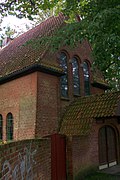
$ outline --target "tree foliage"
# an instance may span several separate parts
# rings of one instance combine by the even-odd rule
[[[55,7],[56,3],[58,3],[58,1],[56,0],[50,0],[52,1],[46,0],[7,0],[0,3],[0,14],[4,16],[6,16],[8,14],[15,15],[20,18],[25,17],[29,18],[30,20],[33,19],[33,16],[38,14],[41,11],[39,10],[43,10],[44,11],[48,9],[53,9],[51,8]]]
[[[38,0],[6,0],[6,2],[0,3],[0,10],[2,15],[10,14],[14,14],[19,17],[23,17],[23,16],[27,17],[31,19],[41,11],[54,10],[56,14],[59,12],[63,12],[69,19],[66,26],[61,29],[57,32],[56,32],[55,36],[50,39],[51,45],[54,49],[58,49],[60,45],[61,46],[65,45],[69,45],[73,46],[80,42],[84,39],[88,39],[91,44],[93,50],[94,64],[99,67],[100,70],[104,73],[105,77],[116,89],[120,89],[120,52],[119,54],[120,48],[120,0]],[[81,22],[76,22],[76,17]]]

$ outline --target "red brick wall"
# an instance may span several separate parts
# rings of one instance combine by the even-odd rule
[[[79,172],[85,170],[86,168],[97,167],[98,169],[99,165],[99,146],[98,141],[99,129],[104,126],[107,125],[114,127],[115,131],[116,131],[116,135],[118,135],[120,132],[120,128],[117,122],[117,119],[115,118],[106,118],[104,123],[98,124],[95,122],[93,125],[89,136],[85,136],[73,137],[72,140],[72,162],[71,160],[73,167],[73,172],[74,176]],[[118,164],[120,161],[120,150],[119,141],[119,137],[117,136],[117,152],[118,158],[117,156]]]
[[[73,95],[73,83],[72,85],[73,80],[71,79],[73,79],[72,74],[72,68],[71,59],[76,56],[79,61],[79,65],[80,81],[80,96],[84,96],[85,95],[84,90],[84,86],[83,71],[83,67],[82,69],[81,65],[85,60],[89,60],[88,61],[90,64],[89,71],[90,69],[90,82],[92,82],[93,78],[91,68],[92,63],[91,52],[91,48],[88,42],[86,41],[82,42],[84,43],[78,45],[78,47],[76,47],[76,48],[72,50],[72,49],[66,47],[60,50],[60,52],[62,51],[66,52],[66,53],[68,56],[68,75],[69,73],[68,80],[68,84],[69,90],[68,88],[69,96],[66,100],[66,98],[62,98],[61,101],[61,110],[64,111],[64,109],[68,104],[69,106],[70,102],[77,98],[77,97]],[[91,84],[90,86],[90,90],[91,94],[105,93],[103,92],[105,91],[99,88],[93,87]]]
[[[104,90],[99,88],[93,87],[92,86],[91,93],[92,94],[100,94],[106,92]]]
[[[37,87],[38,85],[37,103],[37,113],[36,130],[36,135],[37,137],[42,136],[44,136],[55,133],[56,132],[58,127],[59,113],[59,103],[60,99],[59,94],[59,81],[58,77],[40,72],[38,72],[38,82]]]
[[[14,140],[21,139],[33,138],[35,133],[35,129],[36,109],[36,104],[37,84],[37,73],[33,73],[33,74],[28,75],[14,80],[1,85],[0,86],[0,114],[2,114],[3,118],[3,123],[4,128],[3,133],[4,140],[6,140],[6,117],[9,112],[10,112],[13,114],[14,122]]]
[[[98,165],[98,147],[97,140],[95,136],[92,137],[92,136],[87,137],[83,136],[84,137],[80,136],[82,137],[74,137],[73,140],[72,158],[73,164],[73,172],[74,176],[81,171],[84,171],[85,169],[93,167]]]
[[[36,140],[26,140],[14,142],[8,144],[2,145],[0,145],[0,178],[1,180],[10,179],[14,180],[19,179],[27,179],[44,180],[50,180],[51,178],[51,144],[50,139],[38,139]]]
[[[66,48],[62,49],[68,53],[69,79],[68,78],[69,94],[69,99],[60,99],[60,84],[59,82],[60,78],[52,75],[40,72],[33,73],[29,75],[25,76],[9,82],[2,85],[0,85],[0,114],[2,114],[4,123],[4,141],[6,138],[6,117],[7,113],[12,112],[14,119],[14,139],[23,139],[32,138],[36,135],[37,137],[43,136],[57,132],[59,120],[61,115],[65,109],[66,106],[72,101],[77,98],[73,94],[72,73],[72,69],[70,60],[75,56],[77,56],[79,60],[80,77],[81,91],[81,96],[84,96],[84,86],[82,68],[80,65],[83,61],[87,59],[92,63],[90,55],[91,51],[90,45],[85,40],[83,43],[73,50]],[[103,90],[98,89],[91,86],[91,93],[94,94],[103,92]],[[49,62],[54,63],[57,58],[57,54],[55,57],[53,54],[54,58]],[[36,125],[36,130],[34,129]],[[91,78],[92,80],[92,73]],[[36,120],[37,117],[37,122]]]
[[[73,147],[72,137],[67,137],[66,140],[67,140],[66,143],[66,157],[67,171],[67,176],[69,180],[73,180],[73,166],[74,168],[73,159],[73,152],[72,154],[73,149],[72,151]]]

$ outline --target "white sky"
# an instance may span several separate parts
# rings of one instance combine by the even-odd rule
[[[22,19],[20,19],[14,16],[9,16],[11,15],[8,16],[3,19],[2,26],[5,26],[9,24],[9,25],[14,26],[14,25],[18,26],[22,25],[25,26],[23,25],[27,23],[28,25],[30,22],[30,21],[24,18]]]
[[[10,26],[11,28],[16,30],[16,32],[23,32],[27,31],[26,26],[26,24],[31,28],[33,24],[33,21],[31,21],[27,19],[24,18],[20,19],[14,16],[7,15],[9,16],[5,17],[4,17],[2,22],[1,27],[3,30],[3,31],[0,31],[0,35],[1,37],[2,33],[4,33],[4,27]]]

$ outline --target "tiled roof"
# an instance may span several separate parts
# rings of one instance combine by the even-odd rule
[[[67,109],[63,117],[60,129],[60,133],[71,136],[76,135],[86,135],[90,133],[90,130],[94,121],[96,118],[111,117],[116,116],[120,116],[120,91],[118,92],[112,92],[103,94],[88,96],[79,98],[78,100],[73,102]]]
[[[51,35],[59,28],[64,25],[64,22],[65,18],[62,13],[57,16],[53,16],[49,18],[45,21],[40,24],[34,28],[28,31],[12,41],[11,43],[0,51],[0,77],[3,77],[9,74],[34,64],[40,64],[42,59],[45,58],[46,53],[47,55],[48,45],[47,47],[43,47],[39,49],[35,49],[30,45],[23,46],[26,42],[33,39],[37,39],[39,37],[48,36],[46,35]],[[54,69],[54,64],[53,67]]]

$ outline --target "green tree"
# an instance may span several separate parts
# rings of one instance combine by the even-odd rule
[[[7,38],[13,39],[12,38],[14,37],[12,37],[15,33],[15,29],[13,29],[9,26],[7,26],[0,29],[1,32],[0,33],[0,46],[1,48],[5,46],[6,45],[5,40]],[[3,32],[3,30],[4,30],[4,31]]]
[[[9,26],[5,26],[7,27],[4,27],[5,31],[5,36],[11,38],[12,38],[12,37],[15,33],[15,29],[13,29]]]
[[[69,19],[66,26],[61,29],[55,34],[54,38],[50,39],[51,45],[55,49],[59,48],[59,46],[68,45],[73,46],[80,42],[84,39],[88,39],[91,45],[93,51],[92,55],[94,60],[94,64],[102,71],[106,78],[111,84],[115,89],[120,89],[120,52],[119,54],[120,46],[120,4],[119,0],[62,0],[26,0],[18,0],[20,1],[12,0],[7,1],[0,4],[0,10],[2,15],[6,15],[7,13],[14,14],[19,17],[23,17],[24,16],[32,19],[35,15],[39,14],[40,10],[44,11],[54,9],[56,13],[63,12]],[[76,22],[76,17],[80,22]]]

